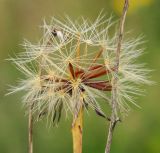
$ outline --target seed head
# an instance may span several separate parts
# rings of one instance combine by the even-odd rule
[[[10,58],[16,65],[19,70],[25,75],[25,79],[20,81],[18,85],[12,88],[10,94],[19,91],[25,91],[23,102],[26,107],[32,106],[33,111],[37,116],[38,119],[45,115],[52,117],[52,121],[59,121],[62,112],[70,112],[76,117],[80,108],[83,107],[87,109],[90,107],[99,115],[105,117],[101,107],[100,108],[101,99],[103,99],[110,104],[110,93],[112,89],[112,79],[116,67],[115,62],[117,38],[117,31],[113,36],[109,34],[109,29],[116,24],[112,21],[112,17],[105,19],[106,17],[100,14],[94,22],[90,22],[89,20],[82,18],[79,20],[73,21],[66,15],[64,22],[52,17],[51,24],[47,24],[44,20],[43,29],[43,36],[37,44],[33,44],[25,40],[23,45],[25,49],[25,52],[21,53],[15,58]],[[118,75],[117,92],[118,106],[120,111],[127,111],[129,107],[128,101],[136,105],[137,105],[133,99],[134,96],[140,93],[139,84],[149,84],[151,83],[146,77],[149,71],[145,69],[143,64],[137,64],[137,58],[142,55],[142,50],[138,48],[141,43],[141,38],[134,39],[124,42],[123,41]]]

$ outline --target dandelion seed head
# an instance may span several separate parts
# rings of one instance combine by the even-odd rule
[[[42,26],[43,32],[42,38],[40,40],[37,44],[33,44],[30,42],[25,40],[23,46],[25,50],[14,58],[11,59],[16,65],[19,71],[20,71],[25,75],[25,79],[21,81],[17,86],[11,88],[10,93],[21,91],[25,91],[23,98],[23,102],[26,107],[33,105],[33,111],[38,117],[42,114],[47,114],[48,117],[54,117],[58,111],[61,115],[61,111],[70,112],[74,117],[82,106],[86,108],[90,107],[101,115],[104,112],[100,106],[101,100],[104,99],[110,104],[111,96],[107,93],[112,91],[112,80],[116,66],[115,60],[116,58],[117,30],[114,35],[109,35],[109,29],[114,26],[115,22],[112,21],[112,17],[106,19],[105,15],[99,15],[95,21],[93,22],[83,18],[73,21],[67,16],[63,22],[55,18],[48,24],[44,21],[44,25]],[[129,102],[137,106],[138,106],[133,97],[140,94],[140,90],[137,85],[142,84],[151,84],[147,77],[150,71],[142,64],[137,64],[137,58],[141,56],[144,51],[138,48],[141,44],[141,38],[131,39],[123,42],[121,51],[120,60],[117,78],[118,78],[117,87],[117,96],[119,110],[127,112],[130,109]]]

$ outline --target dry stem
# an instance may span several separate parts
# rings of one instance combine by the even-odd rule
[[[28,151],[29,153],[33,153],[33,120],[32,111],[32,107],[29,107],[29,111],[28,122],[28,144],[29,150]]]
[[[125,0],[123,11],[122,17],[121,17],[119,30],[118,41],[116,53],[116,67],[113,78],[112,87],[112,111],[111,115],[109,128],[108,133],[107,142],[106,146],[105,153],[110,153],[111,146],[112,142],[113,132],[116,125],[119,120],[120,122],[120,120],[117,114],[117,91],[116,84],[117,86],[118,77],[117,79],[119,65],[120,55],[121,48],[123,36],[124,30],[124,25],[129,5],[129,0]]]
[[[75,121],[73,121],[72,130],[73,144],[73,153],[82,153],[82,130],[83,126],[82,128],[83,120],[83,106],[80,110],[78,115]]]

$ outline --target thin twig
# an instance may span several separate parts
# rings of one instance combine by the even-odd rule
[[[33,153],[33,118],[32,111],[32,107],[33,106],[29,107],[28,123],[28,145],[29,149],[28,147],[28,153]]]
[[[33,153],[33,115],[32,110],[34,105],[33,103],[30,107],[29,105],[29,109],[28,112],[29,110],[28,119],[28,153]],[[42,72],[41,63],[41,59],[42,59],[40,55],[39,59],[40,63],[39,61],[39,75],[41,78]]]
[[[116,66],[115,66],[116,68],[114,72],[113,80],[112,85],[112,111],[111,115],[109,128],[108,133],[107,142],[105,150],[105,153],[110,153],[111,146],[112,142],[113,132],[118,121],[119,122],[120,120],[117,113],[117,86],[116,88],[117,84],[118,78],[117,78],[119,66],[120,55],[122,42],[123,39],[124,27],[126,16],[128,10],[129,4],[129,0],[125,0],[123,11],[122,18],[121,16],[119,31],[117,47],[116,54]]]

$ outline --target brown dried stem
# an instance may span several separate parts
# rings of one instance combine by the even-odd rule
[[[76,120],[73,120],[72,129],[73,145],[73,153],[82,153],[82,137],[83,121],[83,105],[80,109],[80,110],[77,117],[76,116]]]
[[[75,117],[72,124],[72,130],[73,146],[73,153],[82,153],[82,132],[83,126],[82,128],[83,120],[83,107],[82,105],[78,113]],[[69,63],[69,67],[71,78],[75,79],[75,72],[71,63]],[[76,49],[77,56],[76,54],[78,60],[80,56],[80,40],[78,39],[77,46],[77,51]],[[79,71],[79,68],[76,68],[76,71]]]
[[[28,122],[28,151],[29,153],[33,153],[33,119],[32,110],[32,106],[30,106],[29,109]]]
[[[28,118],[28,153],[33,153],[33,115],[32,111],[33,107],[33,103],[30,107],[29,105]],[[39,64],[39,74],[41,77],[42,72],[41,63],[42,57],[40,57],[39,60],[40,61]]]
[[[122,16],[120,22],[119,33],[118,37],[118,41],[116,53],[116,64],[113,78],[112,87],[112,111],[111,115],[109,128],[108,133],[107,142],[105,150],[105,153],[110,153],[111,145],[112,144],[113,132],[118,121],[120,121],[120,120],[117,114],[117,87],[116,89],[118,79],[117,77],[118,73],[120,57],[121,47],[123,38],[124,28],[125,21],[127,12],[128,10],[129,4],[129,0],[125,0],[124,5]]]

